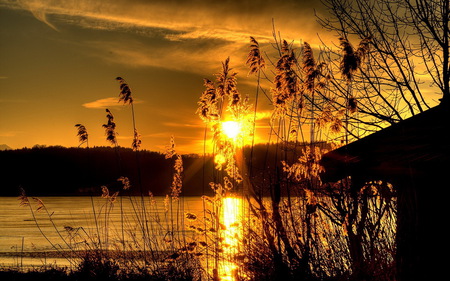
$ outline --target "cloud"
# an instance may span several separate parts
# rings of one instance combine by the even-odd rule
[[[111,107],[116,107],[123,106],[123,103],[119,103],[117,97],[109,97],[107,98],[99,99],[94,101],[82,104],[83,107],[93,109],[103,109]],[[134,100],[133,103],[142,103],[142,101],[136,100]]]
[[[273,111],[271,110],[261,110],[257,112],[256,113],[256,120],[261,120],[270,119],[272,115]]]
[[[45,3],[41,1],[36,1],[18,0],[19,5],[21,5],[24,9],[28,10],[33,14],[35,18],[44,23],[56,31],[58,31],[58,30],[55,25],[54,25],[48,20],[45,5]]]
[[[293,39],[316,33],[318,25],[315,18],[314,10],[321,14],[324,8],[320,1],[312,0],[286,0],[282,1],[266,0],[230,1],[184,0],[173,1],[157,0],[148,1],[134,0],[99,1],[85,0],[68,0],[64,1],[52,0],[20,0],[19,5],[8,2],[12,6],[30,11],[39,20],[45,23],[55,30],[58,22],[75,24],[85,28],[106,30],[145,28],[158,28],[170,30],[179,34],[168,35],[168,39],[177,40],[192,38],[218,38],[233,41],[243,40],[250,35],[266,39],[272,37],[272,18],[285,35]],[[53,19],[51,23],[49,18]]]
[[[81,106],[88,108],[98,108],[103,109],[109,107],[117,106],[122,105],[118,103],[118,101],[117,97],[109,97],[107,98],[99,99],[91,102],[85,103]]]
[[[163,125],[169,127],[181,127],[198,128],[204,128],[204,126],[199,120],[198,124],[181,123],[171,122],[164,122]]]
[[[186,0],[177,0],[173,1],[159,0],[146,1],[136,0],[97,1],[89,0],[20,0],[17,5],[14,1],[6,1],[11,8],[28,10],[39,20],[56,30],[65,30],[64,25],[76,26],[86,30],[114,31],[123,34],[132,34],[139,35],[131,40],[129,36],[125,42],[118,39],[108,39],[100,36],[95,40],[79,42],[91,47],[95,56],[112,63],[138,67],[146,66],[157,67],[180,71],[187,71],[198,74],[215,73],[220,63],[230,56],[234,66],[243,65],[248,48],[249,36],[253,36],[261,43],[273,42],[273,19],[276,29],[281,31],[281,36],[289,40],[304,40],[310,42],[313,37],[317,39],[318,26],[313,9],[321,13],[323,8],[319,1],[311,0],[286,0],[282,1],[268,0],[228,1]]]
[[[225,60],[227,56],[231,56],[233,61],[237,60],[237,54],[244,57],[246,52],[241,53],[237,52],[246,46],[245,45],[233,44],[229,44],[225,42],[197,40],[191,40],[181,43],[160,42],[148,44],[137,40],[129,39],[126,44],[119,41],[91,41],[85,44],[91,49],[91,55],[110,63],[125,65],[129,67],[156,67],[179,71],[184,71],[203,75],[217,72],[220,66],[221,61]]]

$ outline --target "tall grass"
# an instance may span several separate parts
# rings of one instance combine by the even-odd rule
[[[232,193],[241,195],[246,200],[247,216],[243,230],[246,239],[242,241],[242,249],[233,259],[237,266],[246,269],[238,273],[237,279],[270,280],[276,278],[285,280],[338,279],[373,280],[392,280],[395,261],[395,194],[393,186],[383,181],[358,182],[348,177],[334,183],[321,182],[321,174],[325,171],[320,164],[321,157],[331,146],[335,135],[348,141],[348,115],[356,112],[357,102],[351,91],[352,74],[361,66],[368,51],[370,39],[364,39],[355,51],[346,39],[341,39],[343,55],[339,69],[349,90],[343,109],[332,107],[330,101],[335,99],[327,86],[332,70],[326,62],[316,62],[312,47],[305,41],[299,54],[295,52],[293,44],[275,37],[275,49],[279,55],[278,59],[270,59],[273,71],[260,75],[260,46],[254,38],[250,38],[250,50],[247,61],[251,74],[257,73],[257,93],[270,91],[261,87],[261,76],[272,83],[270,101],[274,107],[270,122],[274,150],[271,154],[268,147],[262,170],[256,170],[252,152],[243,165],[235,165],[240,157],[235,143],[224,141],[222,132],[216,130],[217,124],[226,120],[225,112],[243,116],[248,115],[248,110],[239,112],[224,103],[224,77],[228,77],[229,59],[223,63],[223,72],[219,74],[216,84],[207,78],[205,85],[206,89],[200,99],[198,112],[201,118],[212,127],[212,138],[217,148],[215,152],[218,168],[232,164],[233,169],[225,169],[212,185],[218,197]],[[237,92],[236,75],[231,75],[233,92]],[[235,174],[244,176],[235,181],[229,182]],[[305,137],[305,128],[309,129],[309,138]],[[227,157],[217,157],[226,151]],[[328,148],[322,145],[330,142]],[[239,194],[239,189],[247,191]]]
[[[173,136],[167,149],[166,159],[174,164],[173,181],[162,205],[137,181],[141,194],[139,198],[127,196],[127,190],[134,187],[131,179],[122,174],[117,178],[122,184],[121,189],[112,191],[106,185],[99,190],[100,203],[92,202],[94,228],[89,231],[72,227],[65,228],[66,235],[55,225],[55,230],[65,242],[66,248],[63,253],[75,265],[80,276],[126,278],[139,275],[170,280],[219,280],[227,278],[234,280],[393,280],[395,259],[396,195],[392,185],[382,181],[361,182],[348,177],[336,182],[322,182],[321,175],[325,172],[320,163],[322,155],[335,146],[335,140],[348,140],[348,115],[357,111],[356,97],[351,91],[352,74],[362,65],[371,40],[365,39],[355,51],[347,39],[341,39],[342,54],[340,69],[333,69],[320,51],[317,60],[313,49],[306,41],[299,46],[275,36],[273,46],[278,57],[264,59],[260,44],[252,36],[246,63],[250,69],[248,74],[256,78],[254,99],[238,91],[238,74],[233,70],[229,58],[223,62],[221,71],[212,78],[204,80],[205,89],[199,99],[197,113],[211,134],[214,145],[213,154],[215,160],[214,181],[208,184],[214,192],[212,197],[202,196],[204,212],[197,214],[186,212],[183,203],[183,157],[177,152]],[[273,108],[269,122],[271,143],[266,145],[262,158],[256,160],[254,138],[260,93],[264,93]],[[141,142],[136,129],[133,99],[130,88],[123,78],[116,77],[120,84],[119,101],[131,106],[133,119],[133,144],[137,158]],[[342,72],[342,82],[347,84],[349,92],[345,100],[337,104],[328,84],[333,77],[332,72]],[[118,148],[115,122],[111,111],[107,110],[107,123],[103,125],[108,142]],[[222,123],[230,120],[240,123],[241,131],[234,139],[224,134]],[[242,204],[234,203],[240,220],[227,225],[226,218],[231,209],[226,198],[238,198]],[[26,195],[21,194],[22,204],[30,207],[31,214],[46,209],[42,200],[36,200],[38,209],[33,209]],[[120,201],[121,226],[116,226],[110,222]],[[87,143],[87,133],[83,125],[77,124],[79,140]],[[123,200],[128,201],[131,211],[124,210]],[[230,242],[229,233],[233,233],[234,245]],[[47,218],[53,223],[50,212]]]

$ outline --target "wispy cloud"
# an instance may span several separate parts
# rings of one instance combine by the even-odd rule
[[[50,0],[21,0],[17,1],[2,1],[12,7],[28,10],[38,19],[57,31],[58,22],[68,22],[80,25],[85,28],[106,29],[129,28],[136,27],[165,28],[176,31],[186,32],[190,38],[194,35],[204,37],[223,37],[227,38],[232,34],[241,31],[249,32],[249,26],[253,32],[271,34],[263,29],[270,25],[270,19],[278,17],[298,19],[295,15],[303,11],[293,9],[298,0],[274,1],[263,1],[259,0],[214,2],[203,0],[175,1],[154,0],[150,1],[130,0],[101,1],[83,0],[68,0],[64,1]],[[314,1],[304,1],[299,1],[313,3]]]
[[[232,62],[236,61],[238,55],[245,58],[245,52],[237,52],[246,46],[242,44],[230,44],[225,41],[189,40],[182,43],[167,43],[167,42],[147,44],[137,40],[129,39],[126,44],[116,41],[91,41],[84,44],[90,48],[90,55],[94,56],[110,63],[125,65],[129,67],[156,67],[179,71],[189,72],[203,75],[212,71],[216,71],[221,61],[225,60],[227,56],[232,57]]]
[[[261,44],[273,41],[272,19],[275,20],[276,27],[288,40],[297,39],[309,40],[316,35],[318,25],[315,18],[313,8],[319,10],[323,8],[316,0],[286,0],[282,1],[268,0],[231,1],[212,2],[205,0],[178,0],[173,1],[159,0],[146,1],[134,0],[97,1],[93,0],[21,0],[17,2],[9,0],[0,0],[6,6],[15,9],[29,10],[36,18],[56,30],[64,30],[63,25],[74,25],[87,30],[91,29],[140,34],[140,38],[121,42],[99,37],[98,41],[82,42],[92,48],[94,55],[111,63],[140,67],[145,66],[160,67],[173,70],[190,72],[204,75],[215,69],[218,64],[229,56],[241,66],[246,55],[249,36],[254,36]]]
[[[82,104],[83,107],[93,109],[102,109],[112,107],[116,107],[123,106],[123,104],[118,102],[118,98],[116,97],[107,97],[109,98],[104,98],[100,99],[90,102]],[[132,101],[135,103],[142,103],[142,101],[136,100]]]
[[[100,99],[94,101],[82,104],[83,107],[90,108],[104,108],[116,106],[120,106],[116,97],[110,97],[106,98]]]
[[[256,118],[254,119],[259,120],[270,119],[271,115],[272,117],[272,112],[274,111],[270,110],[261,110],[257,112],[256,111],[256,116],[255,116]]]
[[[205,126],[199,121],[198,124],[179,123],[173,122],[164,122],[163,125],[169,127],[184,127],[197,128],[201,128]]]

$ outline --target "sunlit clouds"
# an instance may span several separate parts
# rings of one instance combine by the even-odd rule
[[[92,108],[104,109],[110,107],[117,106],[121,106],[121,104],[119,104],[116,97],[107,97],[109,98],[105,98],[82,104],[82,107],[94,109]]]
[[[104,98],[82,104],[83,107],[91,109],[105,109],[111,107],[115,107],[119,108],[119,109],[123,107],[123,104],[119,103],[117,97],[106,97],[108,98]],[[133,102],[136,104],[142,103],[144,101],[136,100]]]
[[[28,10],[38,19],[53,29],[64,32],[67,26],[74,26],[85,29],[122,32],[138,35],[140,38],[124,42],[104,40],[84,42],[94,49],[93,55],[101,56],[106,60],[117,63],[129,63],[138,66],[153,66],[199,73],[203,70],[211,70],[212,62],[219,61],[224,58],[217,59],[218,54],[227,54],[233,58],[237,56],[236,52],[247,46],[249,36],[257,37],[260,43],[268,43],[272,38],[273,20],[277,28],[290,40],[317,40],[317,25],[313,8],[320,13],[320,6],[314,1],[233,1],[220,2],[202,1],[90,1],[86,0],[60,1],[22,0],[18,2],[4,1],[3,5],[11,8]],[[146,42],[147,38],[153,38],[151,43]],[[193,64],[201,67],[192,67]]]
[[[298,30],[313,27],[315,23],[313,7],[320,12],[321,5],[314,1],[261,1],[257,0],[247,1],[228,1],[214,2],[201,0],[187,1],[154,1],[124,0],[110,1],[70,0],[65,1],[21,0],[19,1],[2,1],[3,5],[17,9],[27,9],[39,20],[58,30],[58,25],[65,22],[82,26],[83,28],[102,29],[130,29],[144,27],[170,30],[174,33],[167,37],[172,39],[205,37],[212,38],[220,38],[245,41],[247,37],[241,35],[250,32],[257,37],[270,37],[271,31],[266,29],[271,26],[271,18],[278,18],[279,25],[292,27],[283,29],[285,33],[290,33],[295,29],[297,33],[312,33]],[[296,27],[295,23],[304,23]],[[179,34],[178,38],[175,33]]]
[[[167,142],[171,135],[175,136],[180,153],[201,152],[206,149],[203,141],[205,128],[195,117],[198,96],[202,91],[203,78],[213,78],[220,70],[222,61],[229,57],[231,68],[238,73],[238,84],[243,94],[252,94],[255,88],[255,80],[249,74],[245,62],[249,46],[249,36],[255,37],[266,52],[272,52],[273,30],[279,31],[282,37],[297,42],[308,40],[313,47],[321,43],[317,36],[321,31],[314,14],[324,12],[321,4],[314,0],[300,1],[295,0],[281,1],[208,1],[204,0],[154,1],[128,0],[106,1],[76,0],[59,1],[53,0],[0,0],[0,33],[4,42],[0,47],[3,56],[0,62],[0,100],[26,100],[27,103],[0,103],[0,143],[5,143],[14,148],[30,147],[36,144],[74,146],[78,145],[73,126],[79,123],[85,124],[91,135],[92,145],[107,145],[101,126],[105,109],[109,108],[116,116],[119,145],[127,145],[133,134],[126,106],[118,103],[117,76],[124,77],[132,88],[143,149],[160,150]],[[254,136],[255,141],[263,141],[267,131],[269,102],[259,104],[258,113],[255,117],[257,129],[263,130]],[[26,120],[39,123],[39,130]],[[20,131],[24,133],[12,135],[4,132]],[[321,33],[322,40],[327,37]]]

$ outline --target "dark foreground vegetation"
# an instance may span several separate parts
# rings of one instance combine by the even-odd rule
[[[147,280],[151,281],[176,280],[193,280],[193,278],[176,271],[174,268],[170,275],[154,274],[144,272],[129,274],[122,274],[110,271],[113,268],[102,269],[102,271],[96,272],[89,272],[82,269],[75,271],[68,271],[63,268],[39,268],[24,272],[12,269],[8,269],[0,272],[0,280],[17,281],[42,281],[40,280],[50,281],[117,281],[121,280],[126,281],[139,281]],[[172,279],[167,279],[167,277],[172,275]]]
[[[117,251],[104,251],[98,249],[89,251],[75,252],[54,252],[53,254],[68,258],[67,254],[71,256],[68,260],[77,261],[72,267],[64,267],[51,264],[46,264],[39,266],[34,266],[29,268],[18,265],[14,267],[0,267],[0,280],[17,281],[37,281],[41,280],[50,281],[132,281],[148,280],[152,281],[163,280],[172,280],[176,281],[189,280],[201,280],[202,271],[199,265],[199,260],[186,253],[175,260],[165,258],[167,253],[160,253],[157,259],[158,264],[153,260],[149,260],[145,266],[142,259],[142,253],[137,253]]]

